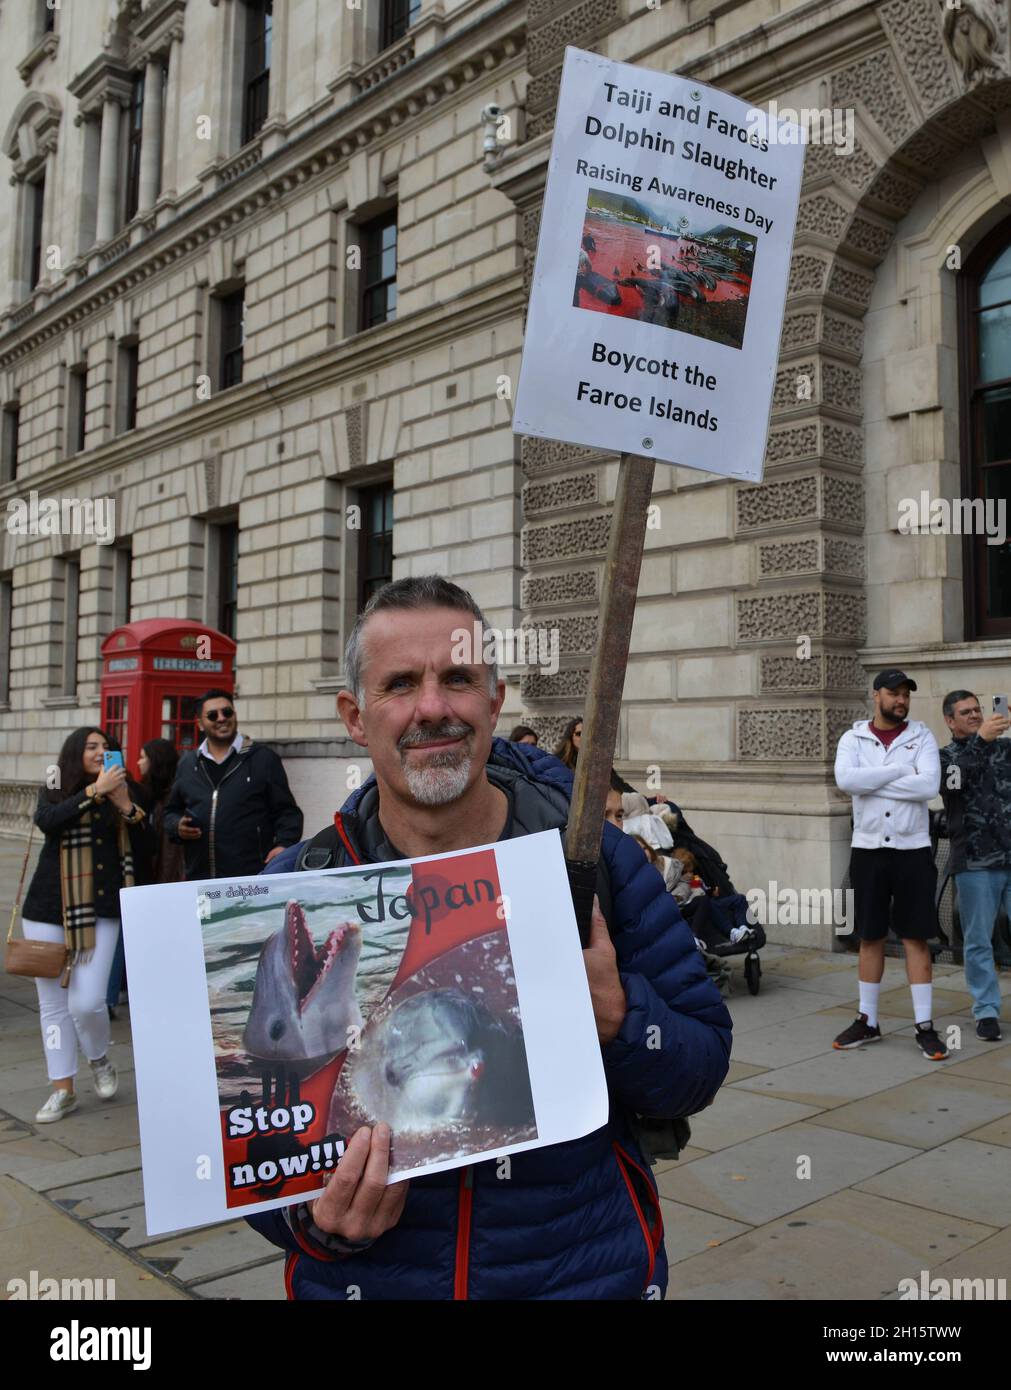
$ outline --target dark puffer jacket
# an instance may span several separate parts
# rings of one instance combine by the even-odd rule
[[[602,1049],[612,1108],[608,1125],[578,1140],[512,1155],[508,1180],[499,1176],[496,1160],[413,1179],[400,1222],[363,1253],[327,1261],[304,1249],[279,1210],[247,1217],[251,1226],[288,1251],[285,1282],[290,1297],[305,1299],[628,1299],[661,1297],[668,1283],[662,1224],[655,1185],[626,1118],[628,1111],[664,1117],[694,1114],[710,1102],[728,1071],[731,1036],[730,1018],[689,932],[660,876],[632,840],[605,824],[602,846],[608,889],[600,901],[614,941],[629,1009],[619,1035]],[[573,774],[543,749],[494,739],[487,769],[489,779],[513,796],[513,836],[565,825]],[[382,836],[375,782],[371,777],[342,809],[342,830],[353,853],[342,853],[342,864],[400,857]],[[278,857],[265,872],[291,871],[299,857],[299,846]]]

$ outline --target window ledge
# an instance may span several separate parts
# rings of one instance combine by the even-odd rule
[[[52,709],[70,709],[79,707],[78,695],[76,693],[72,695],[60,695],[44,697],[40,702],[43,708]]]
[[[341,691],[348,688],[347,677],[342,674],[325,676],[309,681],[314,690],[322,694],[336,694]]]
[[[982,638],[925,646],[894,646],[882,648],[868,646],[857,649],[858,658],[865,667],[893,665],[907,666],[915,674],[915,666],[934,668],[963,665],[970,661],[976,664],[988,663],[1005,663],[1011,659],[1011,638],[998,636],[993,638]]]
[[[59,33],[52,31],[45,34],[18,66],[18,71],[26,86],[30,84],[35,69],[40,66],[42,62],[56,53],[59,43]]]

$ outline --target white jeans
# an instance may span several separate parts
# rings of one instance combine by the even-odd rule
[[[78,1066],[78,1044],[90,1061],[105,1056],[109,1044],[110,1027],[106,1001],[106,993],[120,925],[119,920],[98,918],[95,927],[95,947],[86,962],[73,965],[69,988],[62,988],[59,979],[36,978],[42,1035],[49,1079],[53,1081],[75,1078]],[[63,926],[23,919],[22,926],[25,939],[64,942]]]

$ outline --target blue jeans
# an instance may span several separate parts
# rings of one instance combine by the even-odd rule
[[[992,948],[992,938],[999,907],[1002,897],[1007,913],[1011,917],[1011,866],[993,869],[971,870],[955,874],[964,947],[964,964],[967,986],[973,998],[973,1015],[976,1019],[1000,1017],[1001,998]]]
[[[121,925],[117,923],[119,927],[115,952],[108,980],[106,998],[107,1007],[115,1008],[119,1001],[125,962],[125,953]]]

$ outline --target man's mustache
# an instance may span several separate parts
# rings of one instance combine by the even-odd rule
[[[442,726],[439,730],[420,730],[408,731],[398,741],[397,747],[401,750],[412,747],[422,747],[430,744],[463,737],[473,733],[473,727],[464,724]]]

